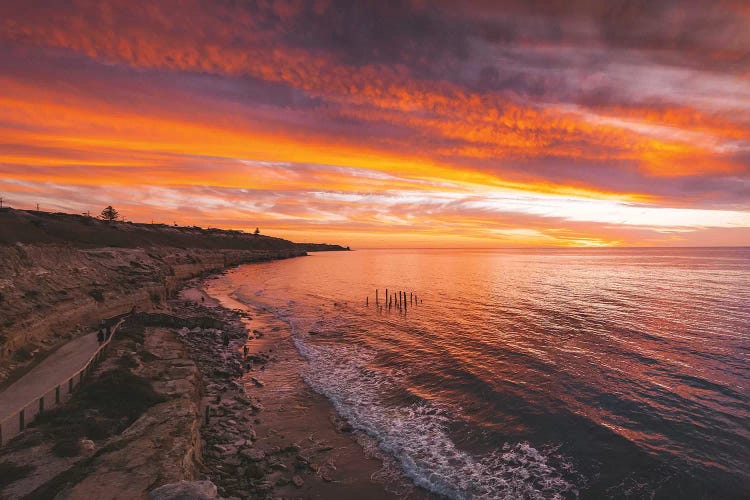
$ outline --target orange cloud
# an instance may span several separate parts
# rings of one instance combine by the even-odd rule
[[[542,89],[540,99],[530,99],[522,86],[494,79],[490,84],[413,69],[382,48],[357,60],[330,47],[325,39],[295,39],[295,22],[309,14],[303,2],[249,6],[192,0],[151,2],[135,12],[129,2],[94,2],[78,0],[65,10],[53,3],[0,6],[0,56],[10,59],[0,79],[0,166],[7,188],[27,201],[36,196],[76,197],[65,186],[84,191],[103,185],[114,188],[129,213],[148,219],[148,213],[168,214],[137,192],[148,192],[171,208],[204,186],[233,198],[235,205],[226,205],[216,193],[201,194],[204,205],[216,207],[216,213],[194,212],[194,219],[236,227],[249,215],[289,234],[334,234],[335,230],[367,241],[369,234],[387,232],[400,241],[414,236],[430,241],[498,241],[516,244],[573,245],[631,244],[651,240],[655,228],[617,227],[617,215],[630,216],[633,202],[655,208],[717,203],[713,227],[732,229],[743,220],[734,210],[745,192],[733,179],[747,179],[750,120],[741,89],[727,102],[739,109],[733,114],[674,103],[590,103],[550,91],[544,68],[523,68]],[[451,62],[458,70],[474,71],[492,57],[485,41],[466,64]],[[580,216],[584,199],[611,203],[589,209],[614,211],[612,217]],[[498,202],[499,193],[533,197],[523,203]],[[263,198],[257,202],[229,190],[247,190]],[[541,214],[534,202],[560,208]],[[470,209],[472,196],[484,202],[483,209]],[[251,99],[246,96],[253,85],[260,86]],[[694,96],[690,103],[703,102],[704,94]]]

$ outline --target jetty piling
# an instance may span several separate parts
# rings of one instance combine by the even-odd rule
[[[406,315],[409,305],[413,307],[424,302],[418,296],[414,291],[408,292],[402,290],[398,290],[391,293],[389,289],[385,288],[384,302],[380,302],[380,292],[378,288],[375,289],[375,308],[377,312],[389,311],[393,308],[398,309],[400,313],[402,310]],[[365,299],[365,305],[369,307],[369,294]]]

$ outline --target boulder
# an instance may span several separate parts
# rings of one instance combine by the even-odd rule
[[[80,448],[82,453],[87,456],[93,455],[96,450],[96,446],[93,440],[87,439],[82,439],[80,442]]]
[[[244,449],[239,452],[241,456],[253,462],[259,462],[265,458],[265,454],[263,450],[255,449]]]
[[[217,488],[211,481],[197,481],[193,482],[185,481],[167,484],[151,491],[147,496],[147,500],[198,500],[219,499]]]

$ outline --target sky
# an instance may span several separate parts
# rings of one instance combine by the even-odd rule
[[[685,246],[750,245],[750,5],[747,1],[453,0],[152,0],[0,0],[0,197],[13,207],[96,214],[111,204],[128,220],[252,230],[300,241],[338,243],[355,247]]]

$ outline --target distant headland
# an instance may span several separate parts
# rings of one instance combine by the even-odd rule
[[[351,249],[340,245],[321,243],[296,243],[280,238],[263,235],[257,228],[255,233],[233,230],[162,224],[153,224],[116,220],[107,220],[92,216],[75,214],[13,209],[7,207],[0,209],[0,245],[20,243],[29,244],[67,244],[80,248],[110,247],[127,248],[150,247],[154,246],[205,249],[244,250],[301,250],[305,252],[336,251],[346,251]]]

